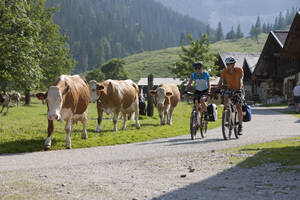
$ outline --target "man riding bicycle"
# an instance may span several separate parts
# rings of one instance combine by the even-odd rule
[[[233,102],[235,103],[238,115],[238,120],[239,124],[238,128],[238,132],[241,136],[242,128],[243,117],[242,110],[242,105],[244,98],[244,88],[243,81],[244,73],[242,68],[235,66],[236,60],[232,57],[226,57],[225,61],[227,68],[223,69],[221,73],[221,77],[218,84],[218,88],[221,88],[223,85],[227,87],[227,89],[233,90],[238,96],[237,101]],[[228,105],[228,101],[229,95],[224,94],[224,106],[227,107]]]
[[[193,65],[195,69],[195,71],[190,77],[190,79],[186,88],[184,92],[185,94],[186,95],[193,81],[195,81],[195,82],[194,103],[196,107],[196,110],[199,110],[199,105],[200,103],[205,113],[205,118],[208,118],[207,109],[207,107],[205,103],[207,96],[204,95],[210,95],[210,83],[209,78],[210,80],[210,76],[207,71],[203,71],[203,63],[200,61],[195,61]]]

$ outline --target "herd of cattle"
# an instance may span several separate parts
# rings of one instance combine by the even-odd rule
[[[71,149],[71,136],[72,124],[81,121],[83,125],[82,139],[87,139],[86,123],[87,121],[87,109],[90,102],[97,102],[98,120],[98,125],[96,129],[97,133],[101,131],[101,124],[103,117],[103,112],[113,115],[113,119],[114,131],[117,131],[117,124],[118,116],[121,112],[123,119],[123,125],[122,129],[126,131],[126,123],[129,115],[134,116],[137,130],[141,127],[139,121],[139,98],[141,101],[141,98],[137,84],[130,80],[107,80],[100,83],[93,80],[88,83],[78,75],[71,76],[67,75],[61,75],[57,81],[52,84],[47,92],[37,93],[36,96],[39,100],[46,100],[48,109],[48,136],[44,144],[44,149],[49,149],[51,146],[51,138],[54,128],[53,120],[62,121],[66,121],[65,129],[66,133],[66,147]],[[149,91],[153,98],[158,110],[161,124],[172,124],[172,114],[180,99],[180,93],[178,87],[173,84],[162,84],[155,90]]]
[[[71,148],[71,135],[72,125],[80,120],[83,125],[82,139],[88,139],[86,128],[88,103],[95,102],[97,103],[98,121],[96,132],[101,132],[101,124],[103,117],[103,112],[113,115],[112,119],[114,128],[112,130],[117,131],[117,124],[118,116],[121,112],[123,119],[123,125],[122,129],[126,131],[126,125],[129,114],[135,120],[137,129],[141,128],[139,121],[139,114],[141,113],[146,114],[146,106],[144,98],[140,93],[137,84],[130,80],[110,80],[110,79],[100,83],[94,80],[93,80],[88,83],[78,75],[71,76],[69,75],[61,75],[49,88],[47,92],[41,92],[36,94],[36,96],[39,100],[46,101],[48,109],[47,113],[48,123],[48,136],[44,144],[44,149],[50,149],[51,145],[51,138],[54,128],[54,120],[61,121],[59,122],[66,121],[65,129],[66,133],[66,148]],[[172,125],[172,116],[174,109],[180,101],[180,93],[178,87],[173,84],[166,83],[160,85],[154,90],[150,90],[149,93],[153,98],[155,104],[158,110],[161,125]],[[12,94],[2,92],[0,96],[0,103],[4,107],[2,107],[1,113],[5,107],[9,108],[10,103],[14,102],[17,106],[20,101],[24,101],[25,97],[16,92]]]
[[[1,114],[6,107],[6,111],[5,114],[7,114],[9,108],[13,106],[18,106],[20,102],[25,102],[25,96],[19,94],[21,93],[18,92],[8,93],[4,91],[3,90],[0,94],[0,105],[2,105],[2,108],[0,112]]]

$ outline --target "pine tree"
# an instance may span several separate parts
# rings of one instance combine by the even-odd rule
[[[243,33],[241,31],[240,23],[237,28],[236,34],[236,38],[240,38],[244,37]]]
[[[224,35],[222,25],[220,21],[218,24],[218,26],[216,32],[216,41],[219,41],[224,39]]]
[[[228,39],[228,40],[236,38],[236,35],[234,31],[233,26],[232,28],[226,35],[226,39]]]
[[[278,19],[278,29],[283,30],[285,27],[285,20],[282,13],[281,11]]]
[[[184,33],[183,32],[180,34],[180,38],[179,45],[182,46],[186,44],[186,38]]]

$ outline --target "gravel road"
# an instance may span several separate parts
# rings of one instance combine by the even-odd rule
[[[283,171],[275,170],[280,166],[276,164],[270,164],[249,169],[241,168],[229,162],[226,155],[217,151],[223,149],[300,135],[300,119],[280,113],[273,109],[257,107],[253,109],[253,121],[244,124],[244,135],[238,140],[223,141],[220,127],[209,131],[206,138],[191,141],[189,135],[140,143],[92,148],[5,155],[0,156],[0,199],[115,199],[119,200],[124,199],[134,200],[147,199],[188,199],[212,199],[216,200],[237,199],[299,199],[300,193],[300,174],[293,171]]]

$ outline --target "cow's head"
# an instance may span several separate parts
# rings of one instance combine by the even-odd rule
[[[154,103],[155,103],[159,110],[163,108],[165,103],[169,103],[170,102],[169,98],[170,98],[171,95],[172,97],[172,92],[165,92],[167,91],[163,88],[159,87],[155,90],[151,90],[149,91],[150,95],[152,95],[154,99]]]
[[[105,88],[101,83],[97,83],[95,80],[91,80],[89,83],[90,97],[90,102],[95,102],[99,100],[101,93],[102,92],[104,92]]]
[[[62,89],[56,86],[51,86],[48,91],[47,93],[37,93],[36,96],[39,100],[46,100],[48,109],[48,119],[51,120],[56,120],[60,121],[61,119],[60,111],[61,111],[63,103],[63,97],[69,90],[69,86],[67,86]]]

